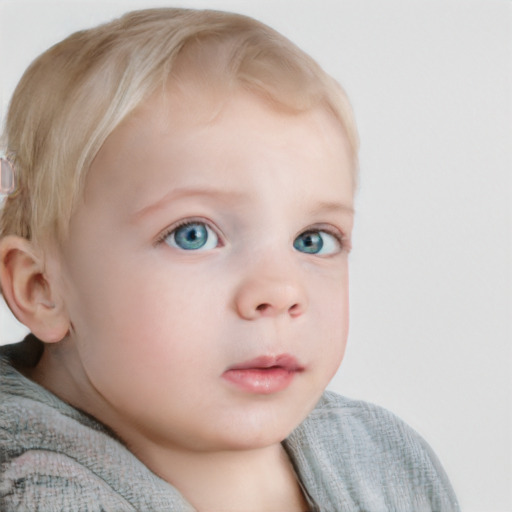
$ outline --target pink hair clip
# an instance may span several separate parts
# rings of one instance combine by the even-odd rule
[[[5,195],[11,194],[15,191],[16,187],[15,173],[14,166],[11,160],[7,157],[2,157],[0,160],[0,194]]]

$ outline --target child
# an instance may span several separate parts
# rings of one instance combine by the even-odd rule
[[[370,404],[349,400],[324,391],[343,358],[348,326],[348,265],[357,161],[357,134],[348,101],[340,87],[300,50],[266,26],[245,17],[226,13],[177,9],[156,9],[131,13],[108,24],[72,35],[33,62],[15,91],[7,118],[2,173],[17,185],[5,202],[1,218],[0,275],[3,294],[14,315],[32,331],[22,343],[1,348],[0,510],[167,511],[458,511],[453,491],[434,454],[421,438],[391,414]]]

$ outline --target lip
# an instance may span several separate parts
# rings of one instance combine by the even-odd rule
[[[222,375],[224,379],[237,388],[243,391],[256,394],[269,394],[276,393],[285,389],[290,386],[296,375],[304,371],[304,367],[300,364],[294,356],[287,354],[282,354],[277,356],[262,356],[240,363],[228,368]]]

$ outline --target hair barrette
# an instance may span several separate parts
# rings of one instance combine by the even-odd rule
[[[0,195],[9,195],[16,191],[16,187],[15,170],[14,165],[12,161],[9,157],[0,157]]]

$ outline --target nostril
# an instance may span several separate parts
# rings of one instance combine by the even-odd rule
[[[271,304],[267,303],[261,303],[254,309],[258,312],[263,315],[270,314],[274,311],[274,309]],[[301,307],[299,303],[294,303],[296,304],[291,305],[287,310],[289,314],[293,316],[297,316],[301,314]]]
[[[288,313],[292,316],[299,316],[302,312],[302,310],[300,304],[296,303],[297,304],[293,304],[288,310]]]

